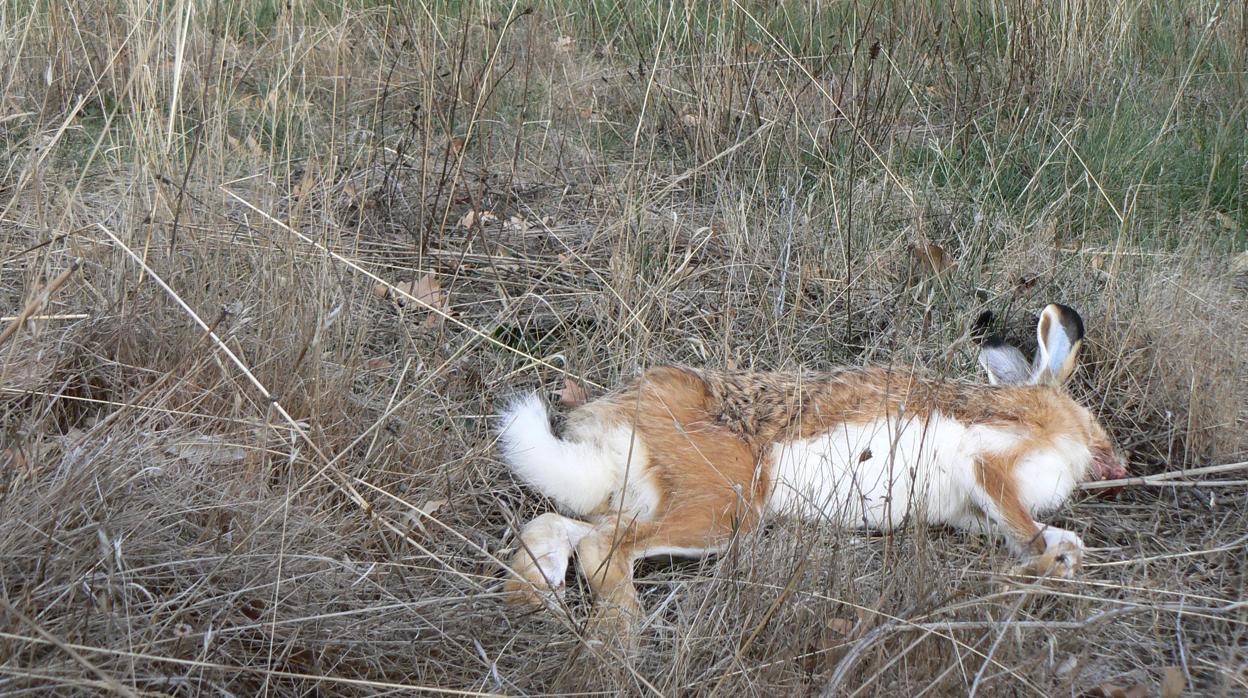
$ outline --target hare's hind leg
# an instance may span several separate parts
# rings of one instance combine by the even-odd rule
[[[1024,556],[1025,560],[1019,572],[1041,576],[1055,576],[1070,578],[1080,568],[1085,548],[1080,538],[1074,532],[1037,523],[1020,497],[1017,480],[1014,475],[1014,458],[981,456],[976,463],[976,488],[972,498],[991,523],[991,527],[1002,532],[1015,550]]]
[[[513,603],[529,603],[538,604],[561,595],[570,558],[581,539],[593,532],[594,528],[589,524],[551,512],[539,516],[528,522],[521,531],[518,548],[509,561],[510,575],[504,583],[504,591],[508,600]]]
[[[594,620],[600,635],[630,629],[635,618],[642,613],[634,583],[633,568],[635,543],[652,530],[652,523],[628,524],[622,521],[618,526],[611,517],[592,533],[583,538],[577,547],[577,566],[589,583],[592,590],[596,607]]]
[[[659,520],[618,526],[610,516],[591,534],[583,538],[577,548],[577,565],[590,584],[597,604],[594,621],[599,633],[628,633],[643,613],[634,583],[634,562],[642,558],[663,555],[697,558],[720,552],[728,545],[735,533],[743,532],[757,523],[757,514],[733,516],[736,506],[730,504],[723,507],[691,506],[668,512]],[[718,514],[721,509],[728,513]]]

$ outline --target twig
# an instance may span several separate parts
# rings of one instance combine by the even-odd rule
[[[26,318],[27,321],[35,320],[40,321],[71,320],[87,319],[92,315],[85,313],[73,313],[69,314],[35,315]],[[18,319],[22,316],[5,316],[0,318],[0,322],[10,322]]]
[[[1133,486],[1155,486],[1161,484],[1166,484],[1180,486],[1202,486],[1201,482],[1193,481],[1184,483],[1181,479],[1195,476],[1229,472],[1240,470],[1248,470],[1248,461],[1183,470],[1170,471],[1153,475],[1080,483],[1079,488],[1085,490],[1096,490],[1114,487]],[[1209,486],[1215,483],[1222,486],[1237,484],[1244,484],[1244,481],[1206,481],[1205,486]]]

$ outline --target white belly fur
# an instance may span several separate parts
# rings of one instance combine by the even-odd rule
[[[1005,451],[1017,443],[1019,438],[1009,431],[978,425],[967,426],[935,412],[927,419],[883,419],[861,424],[842,424],[831,431],[808,440],[776,444],[772,454],[773,489],[767,507],[772,512],[826,521],[841,526],[887,530],[898,526],[912,515],[934,524],[969,525],[977,516],[975,504],[975,457],[980,453]],[[1079,463],[1088,450],[1066,443],[1060,443],[1024,458],[1020,465],[1020,495],[1024,505],[1036,512],[1059,506],[1069,494],[1086,463]]]

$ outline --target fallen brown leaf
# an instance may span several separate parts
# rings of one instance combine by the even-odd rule
[[[1166,668],[1161,685],[1161,694],[1162,698],[1179,698],[1183,693],[1186,688],[1186,677],[1181,667],[1175,666],[1171,666]]]
[[[483,226],[492,221],[497,221],[497,216],[493,213],[489,211],[481,211],[469,210],[458,222],[459,227],[470,228],[478,224]]]
[[[347,199],[349,204],[362,208],[367,208],[371,202],[367,200],[366,193],[363,187],[354,181],[348,181],[343,186],[343,194]]]
[[[447,149],[449,156],[453,158],[458,157],[463,151],[465,144],[464,138],[458,137],[454,137],[449,140]]]
[[[940,274],[954,266],[943,247],[930,243],[917,243],[911,250],[912,257],[919,266],[923,274],[928,275]]]
[[[443,499],[437,499],[425,502],[420,508],[423,513],[431,516],[447,504],[447,500]]]
[[[852,632],[857,622],[856,620],[847,618],[833,618],[826,621],[827,627],[834,632],[843,636],[849,636]]]
[[[431,308],[442,313],[431,312],[424,322],[425,327],[435,327],[441,320],[444,314],[449,314],[451,311],[447,295],[436,278],[431,272],[417,279],[401,281],[392,286],[382,283],[377,284],[373,290],[375,296],[383,299],[390,298],[400,307],[405,306],[413,297],[423,308]]]
[[[408,296],[414,297],[418,302],[437,307],[442,303],[444,294],[439,283],[432,274],[426,274],[419,279],[410,279],[394,284],[396,302],[400,305],[405,305],[409,300]],[[386,292],[383,296],[389,296]]]

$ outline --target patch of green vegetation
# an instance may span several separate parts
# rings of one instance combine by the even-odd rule
[[[213,4],[204,10],[203,17],[219,22],[218,26],[236,37],[256,38],[268,35],[283,17],[289,16],[290,21],[301,26],[323,26],[337,23],[349,12],[394,5],[396,0],[265,0],[214,0]]]
[[[1089,113],[1072,123],[997,133],[992,127],[992,116],[983,117],[977,129],[983,136],[952,145],[930,143],[902,147],[899,164],[910,175],[1020,215],[1068,195],[1084,204],[1081,214],[1088,229],[1117,230],[1117,214],[1128,215],[1139,221],[1174,221],[1193,211],[1214,210],[1239,226],[1235,231],[1222,226],[1227,235],[1242,241],[1248,221],[1248,195],[1244,175],[1248,160],[1248,134],[1244,126],[1244,110],[1204,108],[1168,120],[1166,111],[1135,103]],[[1174,237],[1153,241],[1164,244],[1178,241]]]

